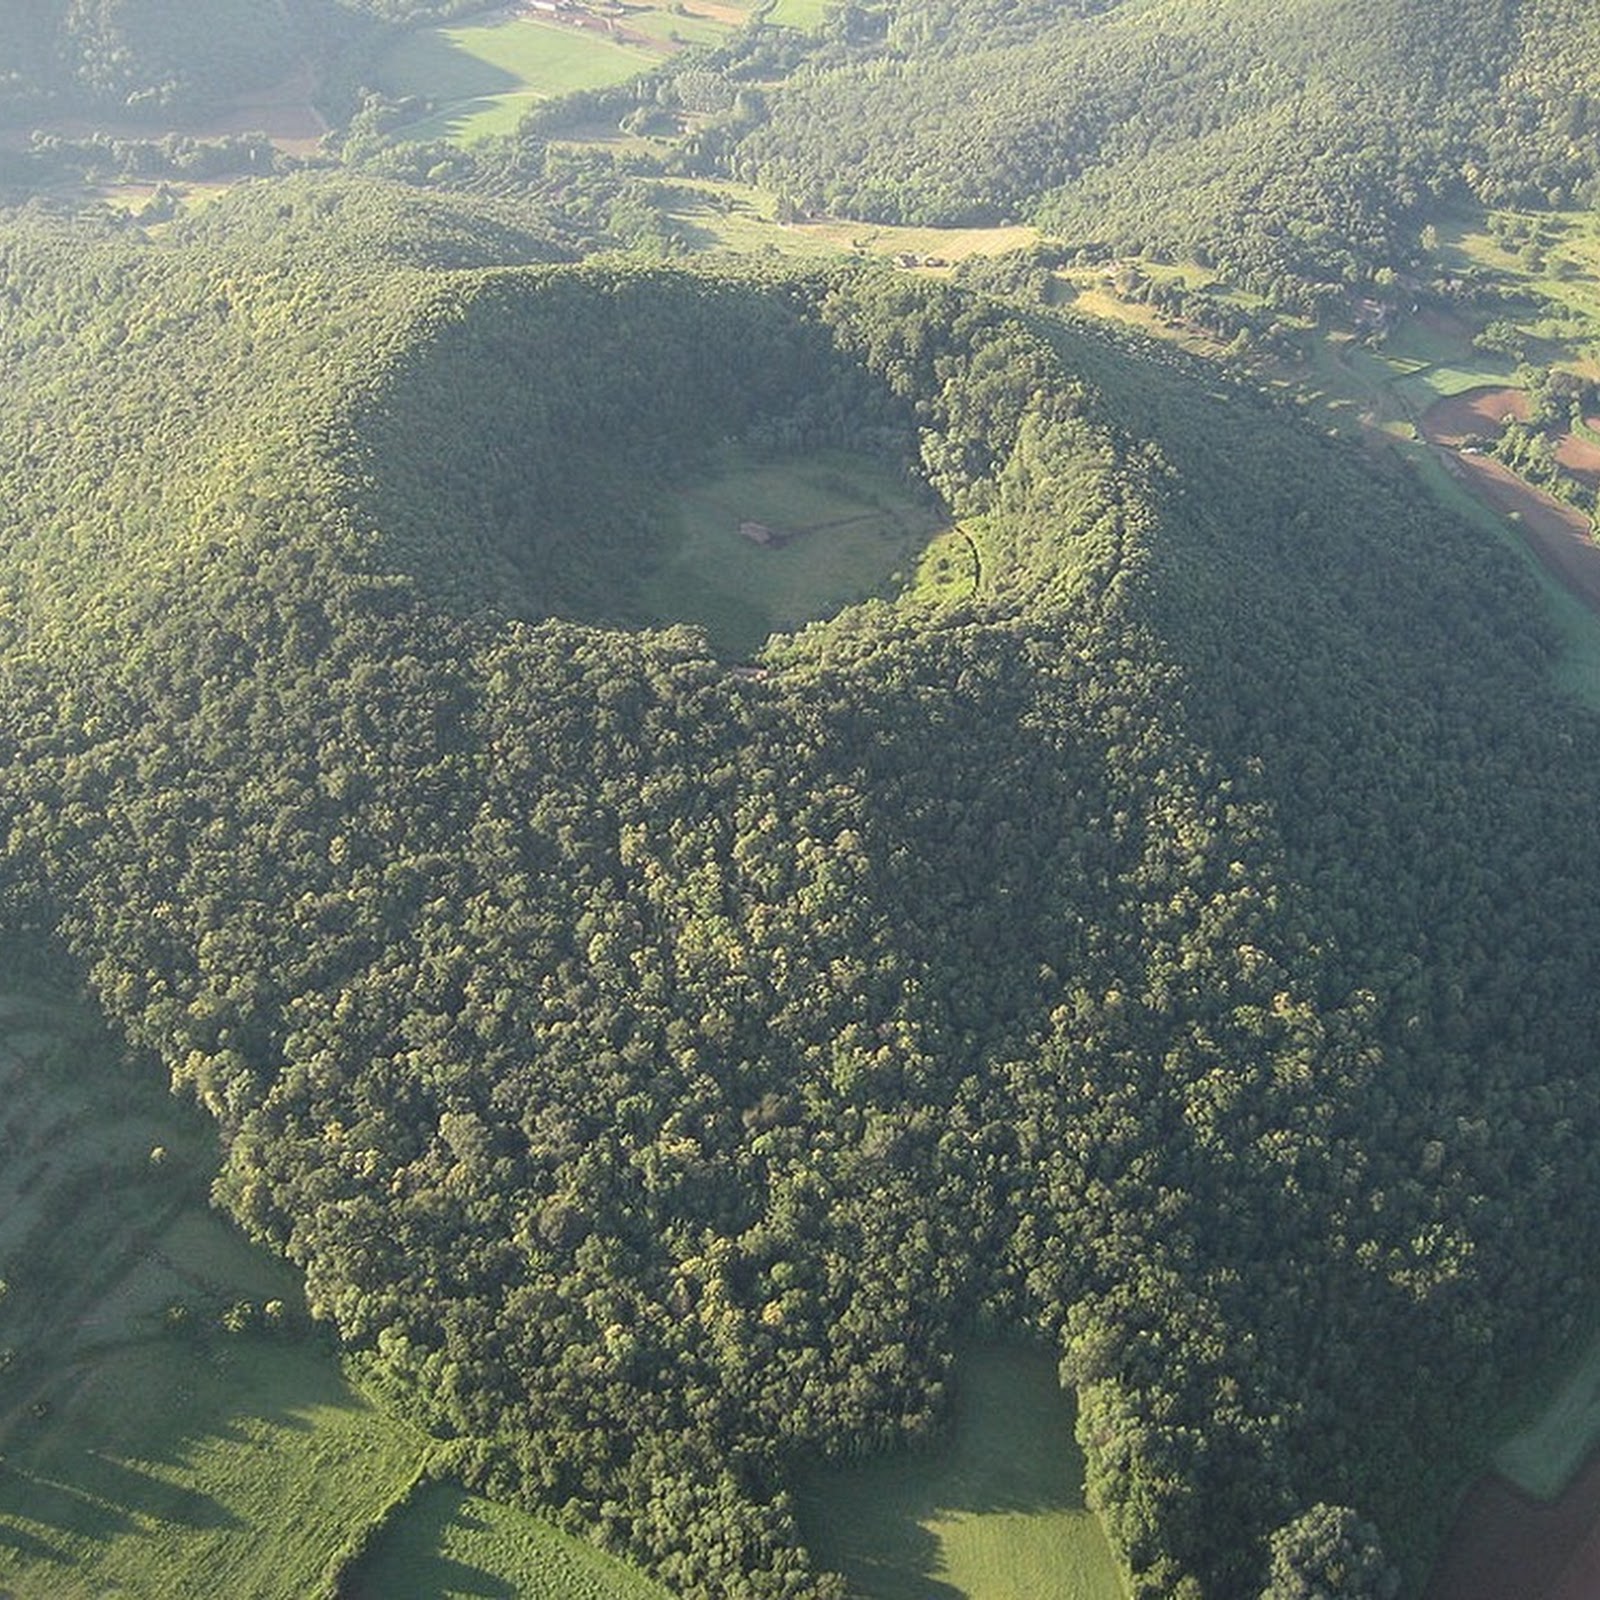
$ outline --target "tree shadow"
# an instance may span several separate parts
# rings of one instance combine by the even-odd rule
[[[1081,1453],[1073,1435],[1071,1403],[1059,1388],[1053,1357],[1037,1350],[991,1346],[970,1353],[957,1364],[952,1432],[946,1444],[926,1453],[905,1452],[853,1466],[811,1469],[795,1487],[806,1540],[822,1565],[842,1572],[859,1600],[965,1600],[965,1591],[940,1578],[945,1556],[936,1524],[964,1517],[1037,1514],[1083,1510]]]
[[[389,63],[387,88],[401,93],[425,96],[440,104],[476,98],[489,98],[521,88],[524,81],[508,70],[477,57],[440,31],[428,30],[409,36],[404,42],[402,59]]]
[[[11,1475],[0,1509],[0,1514],[8,1511],[42,1527],[101,1544],[134,1532],[147,1523],[167,1524],[193,1531],[235,1529],[244,1526],[232,1512],[207,1495],[90,1452],[76,1458],[67,1472],[57,1465],[51,1474],[17,1472]],[[11,1526],[0,1535],[22,1552],[54,1557],[56,1553],[47,1543]]]
[[[844,1575],[851,1594],[869,1600],[964,1600],[961,1591],[933,1576],[941,1560],[939,1540],[920,1523],[911,1508],[895,1507],[866,1523],[854,1522],[847,1528],[835,1528],[829,1538],[817,1538],[812,1544],[821,1564]]]
[[[453,1594],[480,1600],[516,1600],[517,1588],[503,1577],[443,1553],[451,1531],[487,1531],[488,1525],[473,1509],[467,1492],[453,1486],[434,1485],[410,1499],[402,1516],[390,1520],[345,1580],[350,1600],[384,1600],[394,1589],[394,1579],[403,1572],[407,1592],[420,1595]]]

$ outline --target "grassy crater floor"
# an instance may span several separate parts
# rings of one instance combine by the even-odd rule
[[[945,1447],[928,1455],[899,1456],[851,1467],[810,1470],[795,1487],[802,1525],[820,1563],[845,1574],[854,1600],[1123,1600],[1126,1591],[1102,1525],[1084,1503],[1082,1454],[1074,1438],[1072,1405],[1059,1389],[1053,1359],[1037,1351],[991,1346],[968,1354],[958,1365],[953,1437]]]
[[[775,460],[730,449],[713,475],[669,492],[660,505],[663,556],[640,578],[633,601],[643,617],[653,623],[689,622],[703,627],[714,647],[728,656],[750,656],[770,634],[828,617],[849,604],[901,591],[915,580],[924,551],[949,522],[947,516],[924,495],[917,495],[888,465],[840,450]]]

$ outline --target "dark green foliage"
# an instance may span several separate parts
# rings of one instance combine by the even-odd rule
[[[1034,16],[1031,28],[953,28],[935,45],[901,14],[882,40],[841,59],[824,58],[770,100],[770,119],[740,143],[733,164],[806,207],[888,222],[980,223],[1025,217],[1074,244],[1097,243],[1122,252],[1185,252],[1278,299],[1316,302],[1315,285],[1337,292],[1409,260],[1426,207],[1463,188],[1486,200],[1570,201],[1595,180],[1600,153],[1588,108],[1600,88],[1593,8],[1565,0],[1513,7],[1504,0],[1340,0],[1233,0],[1219,7],[1179,0],[1124,0],[1097,17]]]
[[[1092,1486],[1141,1595],[1256,1595],[1269,1580],[1269,1537],[1322,1502],[1358,1508],[1414,1568],[1403,1504],[1433,1511],[1497,1366],[1561,1336],[1551,1313],[1591,1280],[1600,1096],[1588,1068],[1599,1003],[1585,811],[1600,752],[1592,721],[1552,701],[1533,598],[1515,566],[1413,490],[1209,374],[889,273],[721,274],[536,266],[537,225],[364,185],[299,183],[239,193],[156,245],[39,222],[5,237],[0,478],[5,864],[12,896],[59,926],[109,1013],[216,1117],[227,1146],[218,1199],[305,1270],[309,1297],[399,1403],[454,1439],[465,1477],[599,1530],[686,1596],[836,1594],[800,1548],[783,1482],[797,1453],[846,1457],[940,1428],[951,1349],[974,1330],[1027,1329],[1053,1341],[1076,1388]],[[729,671],[692,631],[606,627],[615,573],[641,552],[637,508],[720,439],[832,442],[846,435],[917,466],[970,532],[983,581],[957,604],[867,604],[766,648],[758,674]]]
[[[259,4],[252,0],[87,0],[0,0],[0,123],[79,103],[150,116],[207,106],[231,92],[279,79],[293,67],[298,55],[297,22],[290,6]]]
[[[1392,1600],[1399,1588],[1399,1575],[1384,1560],[1375,1529],[1347,1508],[1318,1504],[1271,1537],[1272,1562],[1267,1587],[1262,1591],[1261,1600]]]
[[[197,0],[0,0],[0,125],[83,109],[153,119],[204,112],[239,92],[273,84],[309,60],[325,68],[351,40],[369,34],[378,25],[426,22],[472,9],[477,0]]]

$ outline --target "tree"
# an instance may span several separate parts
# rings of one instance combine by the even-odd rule
[[[1348,1507],[1318,1503],[1280,1527],[1270,1536],[1271,1567],[1261,1600],[1392,1600],[1399,1590],[1399,1574],[1386,1560],[1375,1527]]]

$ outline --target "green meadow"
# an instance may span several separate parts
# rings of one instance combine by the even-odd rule
[[[763,13],[761,20],[768,25],[785,27],[805,32],[815,32],[819,30],[832,0],[775,0]]]
[[[710,45],[727,36],[742,16],[741,8],[720,3],[697,9],[694,4],[652,0],[587,12],[589,24],[549,21],[524,15],[499,15],[492,21],[418,29],[402,36],[377,64],[378,87],[390,96],[424,98],[434,111],[403,129],[401,137],[418,141],[445,140],[463,145],[512,131],[529,108],[539,100],[576,91],[602,88],[631,79],[687,45]]]
[[[1557,1497],[1600,1441],[1600,1335],[1595,1335],[1550,1394],[1542,1408],[1495,1452],[1494,1465],[1502,1474],[1530,1494],[1545,1500]]]
[[[597,32],[518,17],[491,23],[422,29],[405,35],[378,64],[378,87],[394,97],[424,97],[436,107],[434,113],[402,130],[405,138],[422,141],[442,139],[464,144],[513,130],[523,114],[539,99],[619,83],[647,69],[658,57],[656,51]]]
[[[379,1536],[345,1581],[342,1600],[475,1600],[492,1596],[520,1600],[669,1600],[667,1592],[630,1567],[528,1515],[445,1484],[427,1484]]]
[[[943,515],[881,463],[839,450],[766,461],[747,452],[729,452],[717,474],[670,492],[660,505],[662,558],[637,583],[633,603],[647,621],[698,623],[719,652],[748,657],[773,632],[790,630],[832,614],[849,604],[894,592],[908,584],[930,539],[947,524]],[[772,545],[757,544],[739,532],[746,522],[762,524],[776,536]]]
[[[946,1446],[927,1454],[901,1455],[853,1467],[812,1470],[795,1487],[802,1526],[821,1564],[845,1574],[853,1600],[1123,1600],[1126,1590],[1104,1530],[1084,1502],[1081,1452],[1074,1438],[1072,1404],[1059,1388],[1053,1359],[1039,1352],[992,1346],[972,1353],[958,1364],[953,1434]]]

